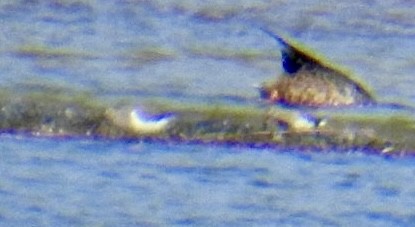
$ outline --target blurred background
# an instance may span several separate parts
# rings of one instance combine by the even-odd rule
[[[34,92],[75,94],[88,92],[93,102],[128,100],[131,104],[149,98],[169,98],[183,101],[258,100],[258,94],[254,86],[281,74],[279,45],[258,28],[263,27],[288,35],[321,53],[331,60],[350,69],[371,88],[380,100],[415,104],[414,78],[415,64],[415,7],[412,1],[388,0],[353,1],[249,0],[210,1],[196,0],[1,0],[0,5],[0,94],[16,95]],[[414,159],[388,158],[363,154],[358,150],[322,153],[268,148],[260,149],[212,145],[153,143],[81,138],[41,138],[3,133],[0,138],[0,226],[133,226],[194,225],[217,226],[221,225],[336,226],[358,225],[369,226],[411,226],[415,221]]]
[[[350,69],[369,85],[381,100],[413,102],[412,76],[415,66],[413,38],[415,34],[413,3],[406,1],[350,1],[346,2],[330,1],[251,1],[147,1],[143,0],[119,1],[35,1],[4,1],[0,3],[1,34],[0,39],[0,69],[2,73],[0,86],[27,91],[31,89],[72,89],[89,92],[99,96],[167,96],[172,95],[195,96],[212,96],[225,95],[252,98],[259,96],[253,86],[277,76],[281,72],[279,46],[273,39],[262,32],[259,28],[266,27],[278,33],[286,34],[323,54],[333,61]]]

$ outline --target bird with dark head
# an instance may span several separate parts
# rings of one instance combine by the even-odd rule
[[[283,38],[263,28],[263,31],[278,41],[282,46],[281,55],[282,65],[284,72],[277,80],[270,83],[264,83],[260,89],[260,93],[261,97],[269,101],[290,106],[321,107],[336,106],[359,105],[366,105],[375,103],[374,98],[363,85],[352,79],[348,73],[328,61],[318,57],[316,53],[309,51],[304,47],[294,41],[287,38]]]

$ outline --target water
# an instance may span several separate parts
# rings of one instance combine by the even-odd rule
[[[290,35],[357,73],[373,90],[379,99],[414,104],[413,82],[412,74],[415,68],[413,37],[415,33],[413,4],[405,1],[339,2],[301,1],[172,1],[1,1],[0,6],[1,33],[0,38],[0,86],[14,94],[33,91],[66,90],[91,93],[98,100],[139,102],[148,97],[194,98],[202,100],[229,97],[256,100],[258,95],[253,86],[280,73],[278,45],[257,28],[267,26]],[[310,153],[292,150],[257,149],[225,146],[74,138],[38,138],[26,135],[2,134],[0,146],[0,226],[86,226],[97,225],[112,226],[207,225],[287,225],[318,226],[322,225],[411,226],[415,221],[415,188],[412,183],[414,173],[414,158],[390,158],[368,155],[357,151]]]
[[[331,153],[327,154],[279,152],[271,150],[257,150],[227,147],[209,147],[198,145],[127,143],[116,141],[95,141],[79,139],[57,140],[6,136],[2,136],[1,195],[2,203],[0,224],[10,226],[29,225],[33,226],[54,225],[178,225],[183,224],[198,225],[347,225],[351,223],[397,225],[409,225],[415,220],[413,195],[415,188],[411,183],[414,173],[412,160],[389,160],[381,157],[364,155],[359,153],[339,154]]]
[[[149,226],[186,224],[191,225],[328,225],[333,226],[350,224],[403,226],[412,224],[415,219],[414,200],[415,186],[411,183],[414,175],[413,160],[387,159],[355,152],[346,154],[326,153],[297,153],[290,151],[260,150],[232,147],[174,144],[127,143],[119,141],[72,139],[43,139],[26,137],[2,136],[0,196],[2,203],[0,221],[1,225],[14,226],[74,225],[79,226],[102,225],[106,226],[121,225],[142,225]]]

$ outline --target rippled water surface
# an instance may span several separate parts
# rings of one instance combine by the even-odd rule
[[[414,81],[415,53],[415,9],[411,1],[346,1],[265,1],[148,1],[144,0],[118,1],[6,1],[0,2],[0,85],[3,91],[15,94],[37,91],[70,91],[90,93],[97,100],[138,102],[149,97],[166,97],[178,100],[214,100],[221,99],[254,101],[259,97],[254,86],[281,73],[278,45],[258,28],[264,27],[287,34],[355,72],[374,92],[379,100],[415,105]],[[37,138],[31,136],[2,134],[0,140],[0,226],[94,226],[225,225],[260,225],[345,226],[358,224],[364,226],[411,226],[415,221],[415,186],[413,182],[415,161],[411,158],[388,158],[364,154],[359,151],[312,153],[302,151],[225,146],[74,138]]]
[[[0,197],[2,201],[0,223],[4,225],[28,225],[32,226],[55,225],[147,225],[245,225],[349,225],[353,223],[364,225],[411,225],[415,220],[415,187],[412,182],[414,160],[389,160],[382,157],[364,155],[359,153],[293,153],[288,151],[260,150],[232,147],[210,147],[198,145],[127,143],[121,141],[59,140],[2,136]]]

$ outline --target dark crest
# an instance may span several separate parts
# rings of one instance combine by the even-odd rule
[[[260,29],[265,32],[267,34],[275,39],[278,43],[282,45],[281,53],[282,61],[282,66],[285,72],[289,74],[293,74],[300,70],[301,68],[306,66],[309,67],[315,67],[320,65],[320,62],[305,53],[292,45],[285,40],[283,38],[268,30],[263,28]]]

